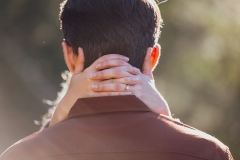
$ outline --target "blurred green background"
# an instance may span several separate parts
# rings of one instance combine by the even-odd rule
[[[240,0],[234,0],[229,1],[223,0],[180,0],[169,0],[169,2],[159,5],[164,19],[164,28],[159,42],[162,47],[162,56],[159,64],[155,72],[157,87],[167,100],[175,118],[179,118],[183,122],[206,132],[214,136],[230,147],[230,149],[235,159],[240,159],[240,50]],[[62,36],[58,19],[59,7],[60,0],[1,0],[0,9],[0,152],[2,152],[13,143],[22,138],[38,130],[40,127],[34,124],[34,120],[40,120],[42,115],[47,112],[49,106],[42,103],[43,99],[55,100],[57,93],[60,89],[61,77],[61,72],[67,69],[65,65],[61,48]]]

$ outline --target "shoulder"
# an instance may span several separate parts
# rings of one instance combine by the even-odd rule
[[[229,151],[229,148],[216,138],[212,136],[193,127],[187,125],[177,120],[161,115],[160,114],[159,119],[159,120],[163,122],[163,123],[171,128],[171,130],[168,134],[172,140],[173,141],[171,142],[176,144],[176,148],[175,146],[174,149],[180,152],[207,159],[216,160],[233,160]]]
[[[39,159],[44,157],[48,157],[57,154],[62,154],[62,149],[61,151],[62,146],[69,146],[65,144],[66,140],[59,138],[59,136],[65,128],[61,127],[63,126],[61,125],[66,123],[60,123],[53,126],[42,130],[32,134],[14,144],[10,147],[4,152],[2,154],[0,157],[0,160],[34,160]]]
[[[1,154],[0,159],[1,160],[15,160],[22,159],[26,160],[30,159],[32,160],[34,159],[33,154],[32,154],[34,150],[34,146],[36,146],[37,145],[33,143],[34,140],[38,135],[41,131],[38,131],[17,142],[11,146],[5,151]]]

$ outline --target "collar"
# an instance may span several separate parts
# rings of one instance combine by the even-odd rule
[[[82,98],[77,100],[77,101],[72,108],[69,113],[68,118],[74,117],[77,116],[102,113],[116,112],[135,111],[142,111],[144,112],[149,111],[150,113],[150,109],[139,99],[134,95],[128,95],[126,96],[116,96],[100,97]]]

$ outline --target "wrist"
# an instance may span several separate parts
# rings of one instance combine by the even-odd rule
[[[51,119],[49,126],[55,125],[56,124],[62,121],[67,118],[68,115],[72,107],[75,103],[77,100],[78,99],[72,96],[70,95],[72,94],[67,93],[62,99],[57,106]]]
[[[155,98],[155,100],[158,100],[154,103],[159,105],[157,106],[156,107],[157,113],[162,114],[167,116],[172,117],[171,112],[170,110],[167,102],[162,95],[158,92],[158,97]]]

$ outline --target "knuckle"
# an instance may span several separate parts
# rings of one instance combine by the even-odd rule
[[[124,60],[124,56],[122,55],[117,55],[120,57],[118,58]]]
[[[99,90],[104,91],[108,88],[104,85],[99,85]]]
[[[120,55],[117,55],[117,58],[123,60],[124,60],[124,56]]]
[[[135,71],[134,67],[130,66],[129,65],[128,70],[129,72],[134,73]]]
[[[113,69],[113,74],[117,76],[121,75],[122,73],[123,72],[119,69],[115,69],[114,71]]]
[[[106,61],[105,63],[107,67],[114,67],[115,64],[114,63],[112,60],[108,60],[110,61]]]
[[[139,74],[140,73],[141,73],[140,69],[138,68],[134,68],[135,72]]]
[[[92,90],[97,91],[101,90],[101,85],[95,85],[98,87],[92,88]]]
[[[97,78],[102,78],[104,74],[103,71],[98,72],[95,74],[97,74]]]
[[[108,60],[109,55],[105,55],[103,56],[102,57],[103,62],[104,61]]]
[[[98,64],[98,65],[102,67],[106,66],[105,65],[105,61]]]
[[[124,61],[120,60],[118,60],[117,63],[117,65],[122,66],[120,65],[124,65]]]
[[[99,64],[101,67],[102,68],[106,67],[107,65],[106,61],[100,63]]]
[[[120,91],[122,87],[120,84],[115,84],[114,89],[116,91]]]
[[[126,78],[125,81],[127,83],[132,83],[132,78]]]
[[[113,79],[110,80],[111,83],[115,83],[115,80]]]

